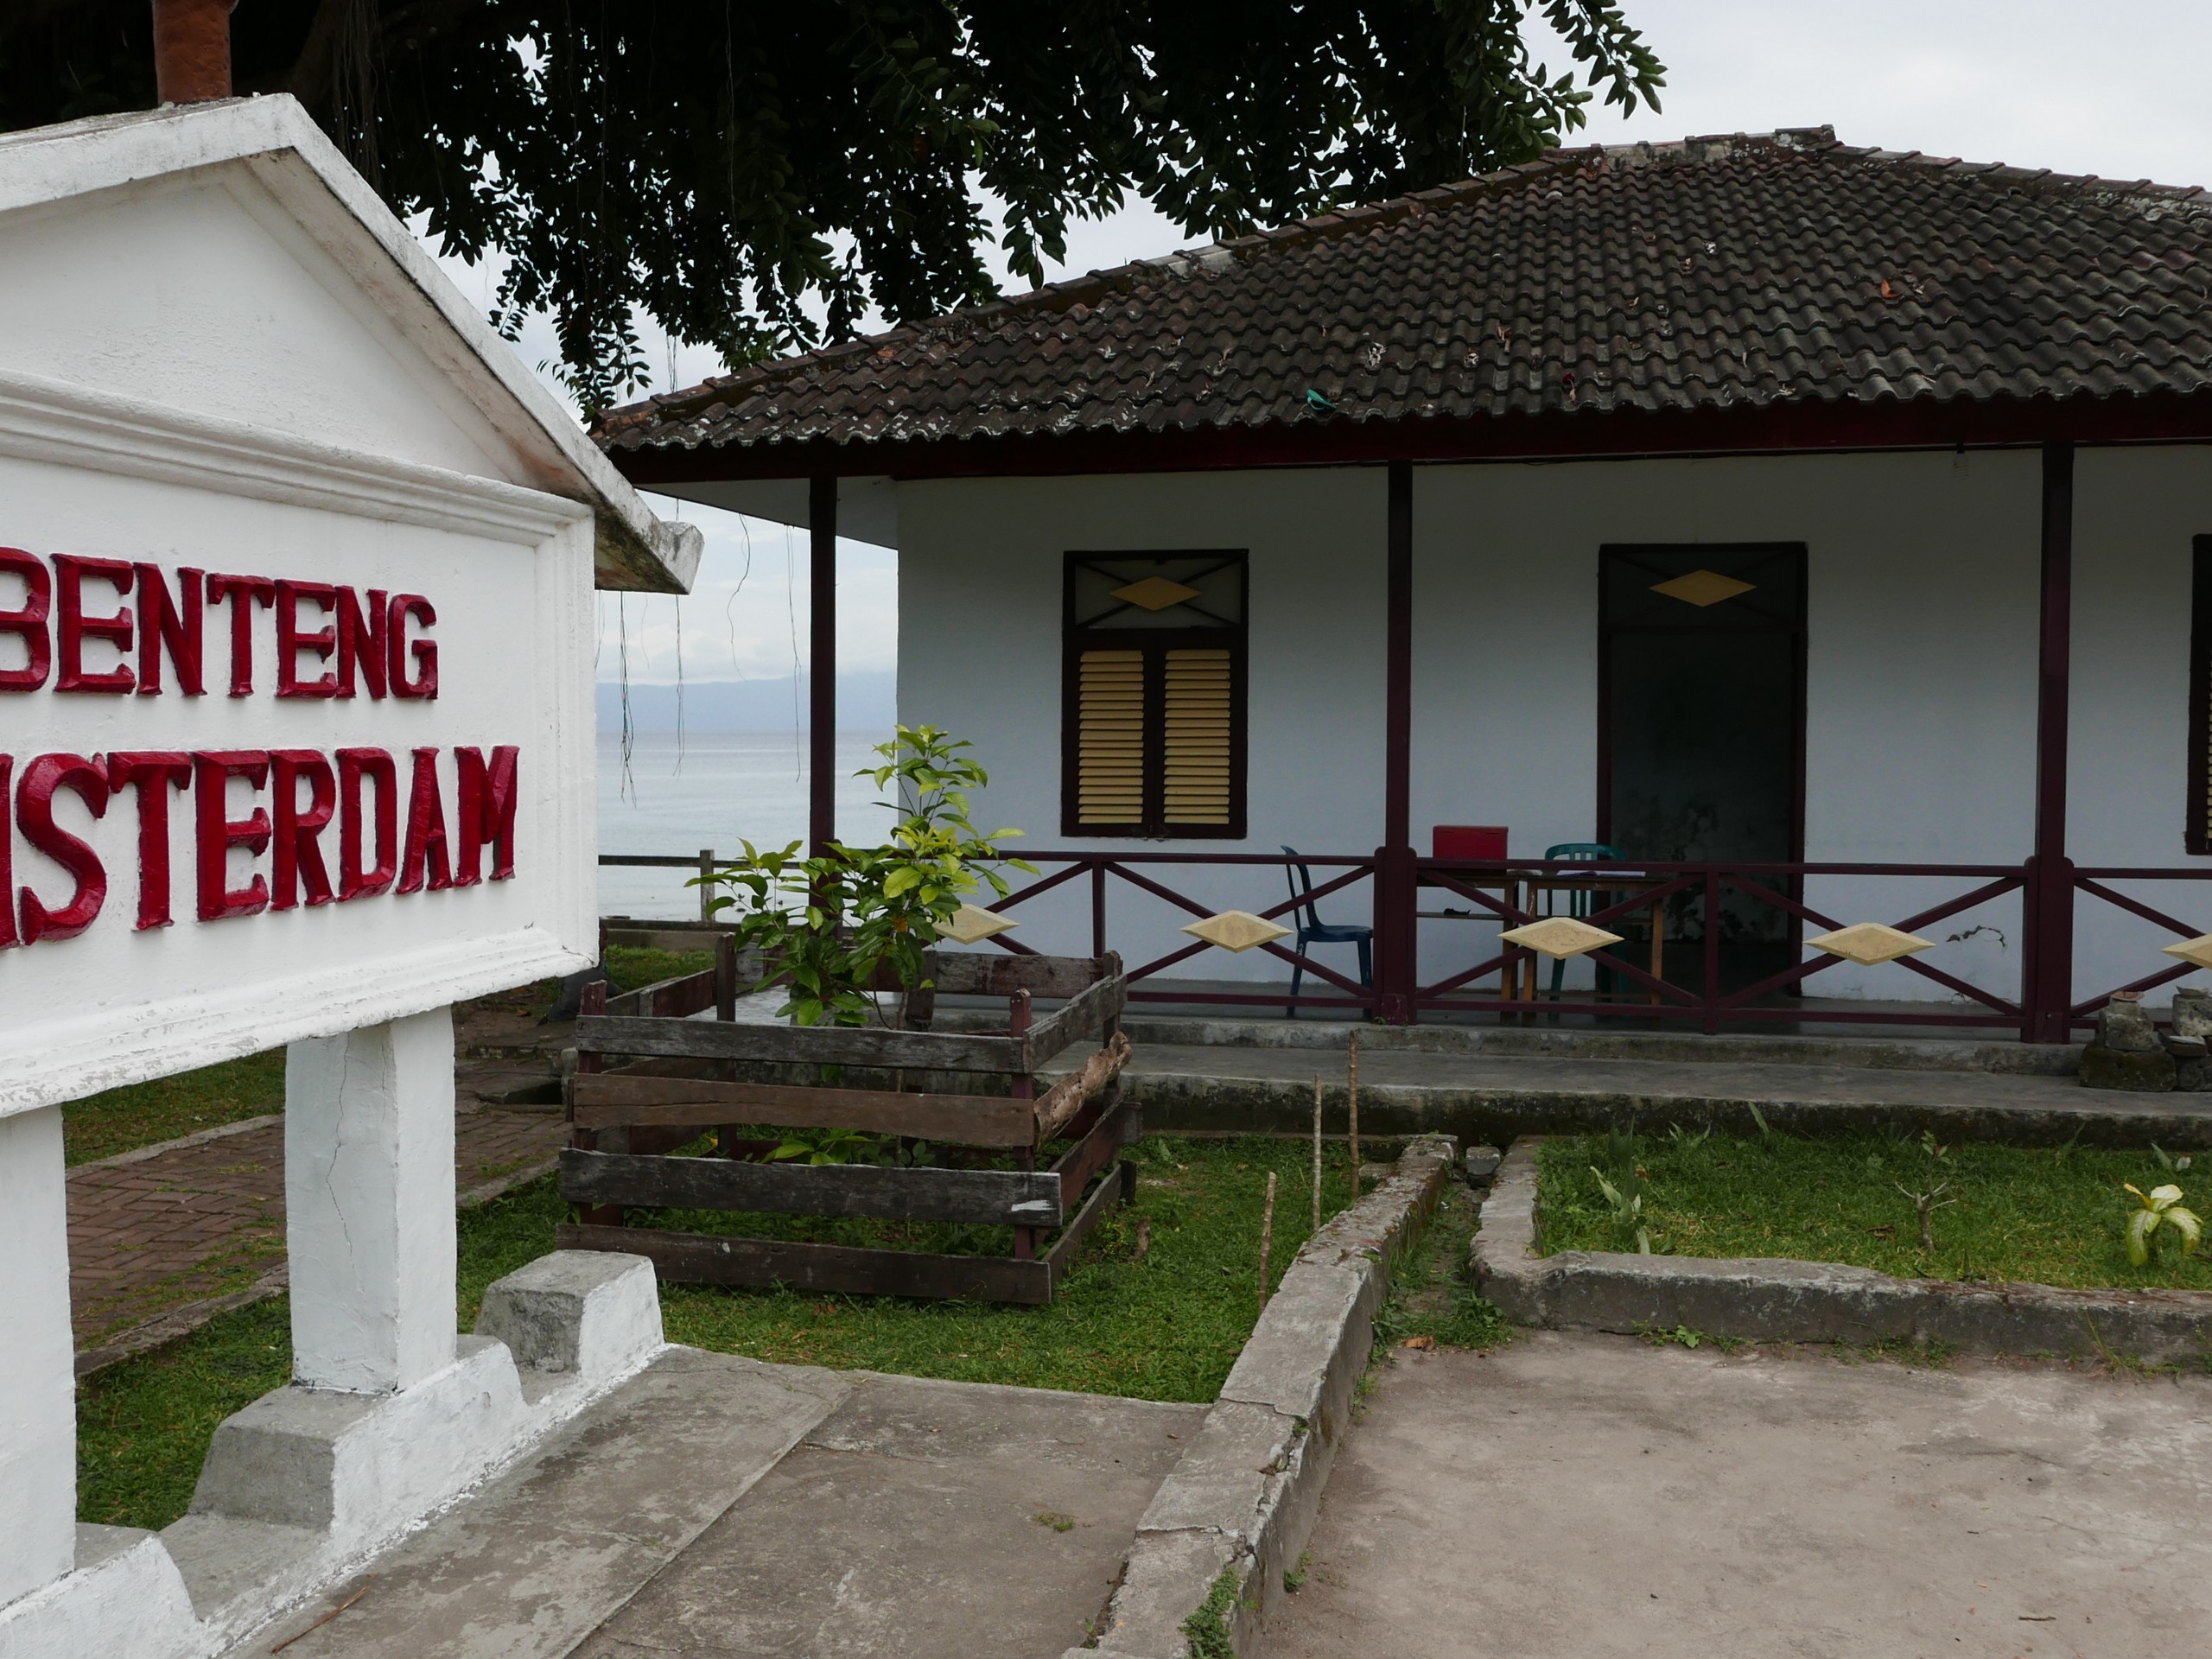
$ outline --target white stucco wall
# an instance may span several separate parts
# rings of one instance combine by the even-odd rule
[[[1414,837],[1423,852],[1435,823],[1506,823],[1516,856],[1595,836],[1598,548],[1607,543],[1804,542],[1808,550],[1805,856],[1818,861],[2016,863],[2031,850],[2039,566],[2039,459],[2024,452],[1420,467],[1415,474]],[[1385,475],[1380,467],[1265,474],[943,481],[901,486],[900,717],[944,725],[972,740],[996,779],[980,815],[1058,845],[1061,553],[1241,546],[1251,550],[1249,838],[1244,842],[1116,842],[1134,853],[1243,849],[1365,854],[1381,836]],[[2077,481],[2072,853],[2078,861],[2181,865],[2190,537],[2212,526],[2212,453],[2084,450]],[[1946,949],[1929,960],[2008,997],[2018,988],[2019,904],[2012,896],[1929,928]],[[1842,921],[1897,921],[1964,888],[1959,880],[1822,877],[1808,884],[1808,902]],[[2150,970],[2164,934],[2085,899],[2076,979],[2082,994]],[[1112,940],[1132,957],[1173,947],[1178,917],[1115,886]],[[1083,887],[1025,911],[1024,940],[1046,949],[1087,949],[1089,899]],[[1191,868],[1161,877],[1203,901],[1260,909],[1280,895],[1263,876]],[[1939,988],[1901,969],[1843,966],[1814,982],[1823,995],[1942,996]],[[1471,962],[1489,928],[1430,922],[1422,933],[1425,979]],[[1275,977],[1279,963],[1213,952],[1178,972]],[[2175,885],[2150,901],[2212,921],[2212,902]],[[1366,920],[1364,888],[1323,906],[1329,920]]]

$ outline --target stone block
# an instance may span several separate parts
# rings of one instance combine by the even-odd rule
[[[219,1426],[194,1492],[191,1512],[319,1530],[341,1543],[387,1536],[452,1497],[518,1450],[532,1428],[507,1351],[498,1342],[474,1337],[459,1339],[460,1356],[448,1370],[395,1395],[356,1395],[292,1386],[265,1395]]]
[[[2157,1028],[2142,1004],[2139,993],[2117,993],[2098,1014],[2092,1046],[2119,1052],[2154,1052],[2160,1047]]]
[[[664,1345],[655,1273],[650,1260],[639,1255],[593,1251],[556,1251],[497,1281],[484,1293],[475,1334],[505,1343],[526,1380],[530,1373],[579,1374],[588,1378],[625,1374]]]
[[[2084,1087],[2133,1092],[2169,1092],[2177,1087],[2177,1070],[2176,1059],[2154,1043],[2151,1050],[2116,1049],[2093,1042],[2083,1050],[2080,1077]]]
[[[1205,1602],[1223,1571],[1236,1570],[1242,1590],[1253,1566],[1252,1558],[1236,1538],[1218,1532],[1189,1531],[1140,1535],[1131,1552],[1121,1585],[1109,1605],[1107,1627],[1101,1637],[1101,1648],[1160,1659],[1182,1659],[1189,1649],[1183,1628],[1185,1619]]]
[[[1255,1548],[1259,1519],[1268,1506],[1269,1484],[1285,1472],[1303,1435],[1297,1421],[1268,1407],[1224,1399],[1208,1412],[1197,1435],[1158,1490],[1138,1524],[1139,1534],[1199,1529],[1223,1531]]]
[[[1503,1160],[1503,1154],[1495,1146],[1470,1146],[1465,1154],[1464,1166],[1468,1179],[1476,1185],[1485,1185],[1492,1180]]]
[[[1240,1354],[1223,1387],[1221,1399],[1268,1407],[1333,1439],[1343,1427],[1353,1383],[1367,1361],[1367,1331],[1383,1289],[1379,1264],[1370,1262],[1334,1268],[1301,1260],[1286,1274],[1259,1325]]]
[[[2171,1006],[2171,1028],[2174,1035],[2180,1038],[2202,1039],[2212,1038],[2212,992],[2201,988],[2184,987],[2175,990]]]

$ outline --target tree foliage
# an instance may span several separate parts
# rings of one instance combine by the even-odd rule
[[[1455,181],[1530,156],[1584,124],[1589,103],[1656,105],[1662,67],[1617,5],[1590,0],[242,0],[232,19],[238,90],[297,95],[402,215],[422,215],[446,251],[507,256],[495,318],[511,332],[538,308],[553,317],[574,391],[595,408],[645,378],[639,317],[737,364],[853,334],[870,315],[918,316],[994,295],[988,247],[1033,282],[1063,253],[1068,224],[1142,196],[1191,235],[1230,235],[1344,204]],[[16,128],[153,104],[149,0],[13,0],[0,10],[0,124]],[[1529,52],[1522,25],[1534,16],[1557,32],[1573,62],[1548,68]]]

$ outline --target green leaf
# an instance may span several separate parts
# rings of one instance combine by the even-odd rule
[[[2152,1233],[2159,1223],[2158,1213],[2146,1207],[2137,1210],[2131,1215],[2126,1230],[2126,1249],[2129,1260],[2137,1268],[2146,1267],[2150,1259]]]

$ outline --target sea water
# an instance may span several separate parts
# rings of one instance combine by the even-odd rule
[[[703,848],[735,857],[744,839],[760,848],[779,848],[806,836],[809,793],[800,740],[791,733],[639,733],[626,760],[619,735],[601,734],[598,751],[600,850],[604,853],[679,856],[694,859]],[[836,745],[836,833],[855,843],[880,842],[892,821],[872,780],[853,775],[878,760],[872,749],[889,737],[888,732],[840,732]],[[601,867],[599,883],[601,914],[663,918],[696,917],[699,899],[684,870]]]

